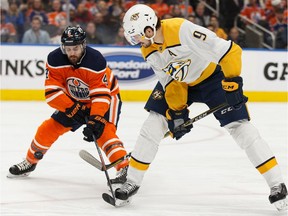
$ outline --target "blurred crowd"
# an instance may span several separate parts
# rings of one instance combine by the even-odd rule
[[[134,0],[30,0],[1,0],[1,22],[0,26],[1,38],[1,43],[50,44],[59,44],[62,32],[67,25],[80,25],[87,31],[87,44],[107,44],[123,46],[128,45],[124,37],[124,33],[121,24],[122,19],[126,11],[132,6],[138,3],[143,3],[148,5],[153,8],[161,19],[165,19],[175,17],[184,17],[192,22],[205,27],[213,31],[220,37],[229,40],[233,40],[243,48],[247,48],[245,34],[239,32],[238,25],[244,27],[252,24],[244,19],[237,19],[239,14],[249,19],[273,33],[276,38],[276,48],[287,49],[287,0],[219,0],[220,4],[216,6],[216,0],[190,0],[187,8],[186,0],[148,0],[144,1]]]

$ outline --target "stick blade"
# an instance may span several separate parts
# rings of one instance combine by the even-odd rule
[[[106,193],[103,193],[102,196],[103,200],[109,204],[116,207],[116,202],[114,198],[110,195]]]
[[[103,170],[102,167],[102,163],[98,161],[95,157],[85,150],[80,150],[79,152],[79,156],[85,161],[96,168],[102,171]]]
[[[110,195],[106,193],[103,193],[102,196],[103,200],[109,204],[115,207],[122,207],[127,205],[130,204],[131,199],[123,200],[117,199],[117,198],[115,199]]]

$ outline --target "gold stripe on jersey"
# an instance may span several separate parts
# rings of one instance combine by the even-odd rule
[[[242,62],[241,56],[242,54],[242,50],[239,45],[238,45],[233,42],[232,45],[232,46],[225,56],[221,59],[219,63],[226,78],[230,78],[238,76],[241,74]]]
[[[181,82],[175,81],[177,80],[172,80],[170,83],[165,86],[165,98],[168,105],[170,109],[175,110],[180,110],[184,109],[187,103],[188,93],[188,87],[187,83]]]
[[[129,162],[129,166],[130,166],[138,170],[144,171],[148,170],[150,164],[148,163],[144,163],[137,160],[132,157],[131,158]]]
[[[255,168],[258,170],[261,174],[263,174],[271,169],[277,165],[277,161],[276,161],[275,157],[273,157],[269,159]]]
[[[158,51],[158,52],[162,53],[165,49],[171,48],[176,46],[180,46],[179,30],[180,30],[181,25],[184,21],[184,19],[178,18],[171,18],[173,19],[169,19],[169,25],[166,25],[166,20],[162,20],[161,22],[162,32],[164,36],[165,40],[163,44],[154,43],[149,47],[147,48],[141,47],[141,51],[144,59],[145,59],[154,52]]]
[[[213,74],[217,66],[217,64],[212,62],[210,62],[210,63],[205,69],[202,73],[200,77],[191,83],[189,83],[189,86],[194,86],[200,83],[209,77]]]

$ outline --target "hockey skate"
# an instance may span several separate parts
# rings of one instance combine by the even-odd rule
[[[10,167],[9,169],[9,173],[7,175],[8,178],[14,178],[23,177],[27,177],[31,172],[35,170],[37,164],[32,164],[25,159],[25,160],[17,164]]]
[[[281,184],[273,186],[271,189],[271,193],[269,197],[269,200],[271,204],[274,204],[278,211],[281,211],[288,210],[288,204],[287,193],[287,189],[284,183],[281,183]]]
[[[140,187],[133,182],[129,180],[127,180],[120,188],[116,189],[115,193],[115,197],[120,200],[129,200],[130,203],[132,196],[136,194],[139,188]]]
[[[115,178],[110,180],[113,190],[114,191],[118,188],[119,188],[126,182],[127,178],[126,179],[127,175],[128,166],[126,166],[122,168],[118,171],[117,170],[116,176]]]

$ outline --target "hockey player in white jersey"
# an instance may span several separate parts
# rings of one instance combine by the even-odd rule
[[[229,105],[225,108],[226,112],[218,111],[214,113],[215,118],[219,121],[221,126],[228,130],[235,141],[245,152],[253,165],[265,179],[270,189],[269,201],[274,204],[278,210],[287,209],[287,190],[277,162],[267,143],[263,139],[256,128],[251,124],[246,105],[248,98],[242,94],[243,81],[241,77],[241,59],[242,49],[232,41],[227,41],[218,37],[211,31],[181,18],[166,19],[161,21],[150,7],[142,4],[138,4],[130,8],[126,13],[123,19],[123,25],[126,38],[131,45],[141,44],[141,50],[143,57],[151,66],[159,80],[144,108],[150,113],[142,127],[132,154],[125,183],[115,191],[116,198],[123,200],[130,199],[139,189],[145,173],[154,159],[158,150],[159,143],[169,128],[172,137],[178,140],[192,129],[192,124],[186,127],[176,127],[190,119],[188,107],[194,102],[201,102],[212,108],[226,102]]]

